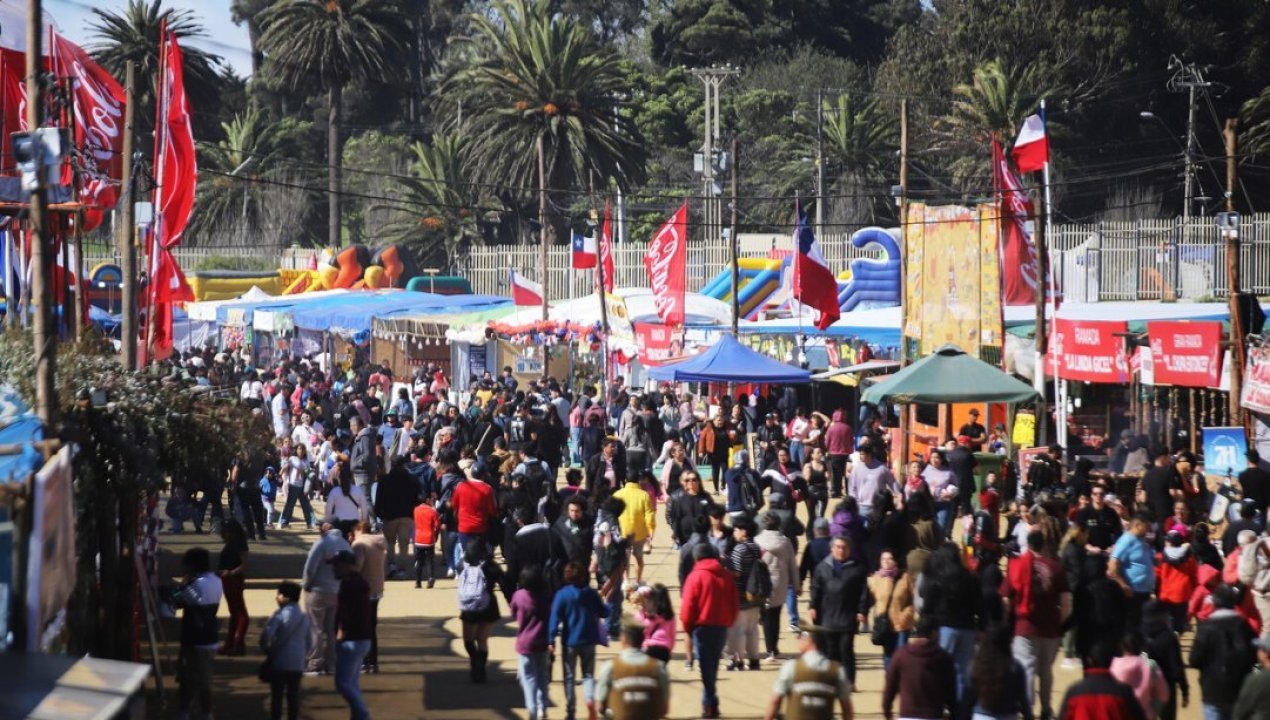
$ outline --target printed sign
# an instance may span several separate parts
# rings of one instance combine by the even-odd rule
[[[1247,364],[1243,378],[1240,402],[1244,408],[1260,413],[1270,413],[1270,348],[1259,348],[1248,349]]]
[[[1221,343],[1223,332],[1221,323],[1216,321],[1153,321],[1148,323],[1148,333],[1153,359],[1154,380],[1156,384],[1189,387],[1216,387],[1220,381],[1222,352]]]
[[[1247,439],[1244,427],[1215,427],[1202,429],[1204,469],[1206,475],[1236,475],[1247,468]]]
[[[645,366],[657,366],[683,358],[683,332],[681,328],[673,328],[664,325],[640,322],[634,324],[636,343],[640,360]]]
[[[1127,361],[1124,352],[1123,334],[1127,332],[1127,322],[1067,320],[1061,318],[1055,321],[1052,351],[1057,354],[1058,376],[1063,379],[1089,382],[1118,384],[1126,382],[1128,378]]]

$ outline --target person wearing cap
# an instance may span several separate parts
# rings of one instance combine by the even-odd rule
[[[1260,636],[1254,643],[1257,654],[1258,669],[1244,680],[1233,709],[1232,720],[1270,720],[1270,632]]]
[[[339,582],[329,561],[342,551],[352,551],[341,530],[335,529],[340,520],[333,516],[326,516],[319,522],[320,534],[311,547],[304,566],[302,577],[302,586],[305,592],[305,609],[310,619],[311,642],[307,660],[307,671],[312,674],[333,672],[335,668],[335,614],[339,589]]]
[[[905,720],[942,720],[946,713],[953,718],[957,704],[956,675],[952,656],[940,647],[936,639],[939,631],[933,617],[923,615],[918,621],[906,644],[896,650],[886,671],[882,702],[882,715],[887,720],[892,720],[895,700],[899,699],[899,717]]]
[[[627,623],[621,630],[621,648],[618,654],[602,666],[596,676],[595,693],[599,706],[599,715],[614,720],[656,720],[666,717],[669,711],[670,683],[665,663],[646,654],[642,649],[645,632],[642,626]]]
[[[370,586],[356,568],[358,560],[351,550],[341,550],[330,561],[339,584],[335,617],[335,637],[336,653],[334,683],[336,689],[348,704],[352,720],[368,720],[371,715],[360,690],[360,678],[363,662],[372,646],[373,624],[373,613],[370,595]]]
[[[1171,457],[1163,446],[1157,446],[1151,450],[1153,465],[1146,472],[1141,481],[1141,488],[1146,497],[1146,504],[1156,523],[1160,523],[1171,514],[1174,501],[1182,496],[1182,484],[1181,477],[1174,465]]]
[[[986,429],[984,425],[980,423],[980,411],[976,408],[971,408],[968,413],[969,417],[968,421],[960,427],[957,433],[959,437],[966,437],[968,445],[972,452],[980,452],[988,438]]]
[[[851,718],[853,714],[851,695],[852,687],[842,666],[827,657],[823,629],[811,625],[801,627],[798,634],[799,656],[783,663],[773,688],[773,692],[766,711],[765,720],[776,720],[784,703],[786,720],[830,720],[834,715],[835,704],[839,707],[843,718]]]

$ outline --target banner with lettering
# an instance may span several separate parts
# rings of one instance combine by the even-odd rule
[[[672,217],[667,220],[649,244],[645,261],[657,313],[666,326],[683,326],[685,314],[687,217],[689,204],[685,201]]]
[[[1219,321],[1151,321],[1147,325],[1153,360],[1154,380],[1156,384],[1189,387],[1216,387],[1220,380],[1221,369],[1223,328]]]
[[[684,355],[683,346],[683,329],[658,324],[637,322],[634,326],[638,354],[642,364],[649,367],[661,365],[681,359]]]
[[[1074,320],[1060,318],[1055,321],[1051,349],[1057,356],[1058,376],[1063,379],[1089,382],[1118,384],[1128,382],[1128,365],[1124,350],[1124,335],[1127,331],[1127,322]],[[1053,365],[1047,365],[1047,370]]]
[[[1242,381],[1240,403],[1245,408],[1260,413],[1270,413],[1270,348],[1257,347],[1247,349],[1247,363]]]

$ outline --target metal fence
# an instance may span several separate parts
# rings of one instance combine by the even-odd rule
[[[1078,302],[1178,299],[1193,300],[1224,298],[1228,290],[1225,243],[1211,218],[1195,218],[1184,229],[1180,220],[1160,219],[1119,222],[1055,225],[1048,243],[1054,277],[1065,300]],[[478,293],[506,293],[509,266],[540,282],[542,275],[537,246],[504,246],[479,249],[459,265]],[[1241,218],[1241,289],[1260,295],[1270,295],[1270,213]],[[570,249],[562,246],[548,250],[550,297],[574,297],[594,292],[592,271],[570,271]],[[723,270],[730,258],[726,241],[707,243],[696,241],[688,244],[688,288],[697,291]],[[616,286],[647,286],[643,245],[631,243],[614,247]],[[846,269],[851,259],[877,256],[877,250],[854,248],[847,233],[821,235],[822,252],[834,270]],[[743,258],[792,249],[789,236],[744,233],[739,237]]]

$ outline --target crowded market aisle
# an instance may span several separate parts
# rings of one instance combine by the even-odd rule
[[[469,720],[528,717],[516,675],[515,624],[505,617],[497,626],[490,643],[490,681],[483,685],[470,683],[467,662],[460,636],[455,580],[441,578],[432,589],[415,589],[411,580],[389,580],[379,611],[380,673],[361,675],[363,692],[376,717]],[[292,529],[273,531],[265,543],[251,543],[251,569],[245,594],[251,622],[244,657],[217,657],[215,668],[216,718],[242,719],[268,716],[269,689],[255,677],[263,656],[257,642],[265,619],[276,609],[275,589],[279,581],[300,578],[307,550],[318,534],[293,524]],[[764,663],[760,671],[720,672],[719,689],[725,718],[762,718],[780,665]],[[881,718],[882,656],[863,633],[855,638],[858,655],[858,691],[853,698],[856,718]],[[334,689],[331,676],[304,677],[301,717],[313,720],[346,720],[349,708]],[[683,719],[700,717],[700,676],[684,669],[682,650],[677,649],[668,667],[671,680],[670,718]],[[670,586],[677,611],[680,599],[677,572],[678,552],[671,549],[668,529],[660,523],[646,564],[645,581]],[[180,554],[192,546],[217,547],[220,541],[211,534],[162,535],[161,548],[161,577],[177,576]],[[151,717],[172,717],[176,699],[172,670],[176,655],[177,620],[167,620],[164,654],[167,710],[159,714],[152,703]],[[563,718],[564,695],[558,659],[552,673],[550,718]],[[1080,670],[1063,667],[1061,661],[1055,663],[1055,703],[1069,685],[1080,679]],[[780,647],[784,658],[794,655],[796,636],[783,626]],[[1178,710],[1181,720],[1198,720],[1201,716],[1198,700],[1193,698],[1189,708]],[[600,648],[596,665],[615,654],[614,649]],[[1198,673],[1187,671],[1193,687],[1198,687]],[[1188,649],[1193,632],[1183,636],[1183,652]],[[805,614],[807,593],[805,588],[799,605]]]

